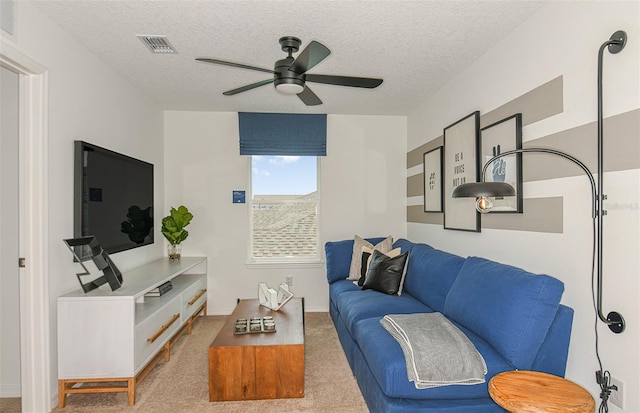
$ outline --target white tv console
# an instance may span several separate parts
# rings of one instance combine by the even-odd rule
[[[107,284],[85,294],[81,290],[58,297],[58,368],[59,408],[65,407],[67,394],[101,392],[127,392],[129,405],[135,405],[135,388],[162,358],[169,362],[171,345],[186,331],[190,335],[192,323],[201,312],[206,316],[207,262],[206,257],[183,257],[179,260],[161,259],[123,273],[123,286],[112,292]],[[159,297],[145,297],[145,293],[170,280],[173,285],[172,290]],[[79,383],[98,383],[97,386],[79,387]]]

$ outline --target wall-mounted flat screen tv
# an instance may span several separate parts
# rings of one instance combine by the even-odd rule
[[[82,141],[75,141],[74,192],[74,237],[94,236],[105,251],[110,254],[154,243],[153,218],[154,193],[153,178],[153,164],[146,162]]]

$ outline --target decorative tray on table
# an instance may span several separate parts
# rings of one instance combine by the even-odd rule
[[[236,335],[256,333],[271,333],[276,332],[276,328],[275,323],[272,316],[265,316],[263,317],[253,317],[249,319],[237,319],[234,326],[234,334]]]

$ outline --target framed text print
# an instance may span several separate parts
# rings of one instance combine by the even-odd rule
[[[442,147],[438,147],[423,154],[424,198],[424,212],[443,212],[443,203],[442,178],[443,174]]]
[[[508,151],[522,148],[522,115],[518,113],[481,129],[481,164],[486,167],[484,178],[484,182],[505,182],[511,185],[516,191],[516,195],[509,197],[498,197],[492,198],[494,207],[488,213],[522,213],[523,209],[522,188],[522,154],[509,155],[495,160],[489,165],[485,165],[491,158]]]
[[[476,200],[472,198],[452,198],[452,192],[460,184],[477,182],[479,174],[478,150],[479,144],[479,112],[476,111],[444,129],[444,229],[450,229],[480,232],[480,216],[475,207]]]

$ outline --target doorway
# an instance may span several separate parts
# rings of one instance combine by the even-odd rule
[[[19,74],[13,71],[0,66],[1,109],[0,114],[0,201],[0,301],[2,305],[2,311],[0,315],[0,376],[0,397],[4,398],[2,405],[16,405],[16,398],[21,396],[20,359],[20,334],[19,303],[20,291],[18,262],[19,254],[19,199],[18,186],[19,100]]]
[[[19,255],[26,258],[26,267],[19,269],[19,311],[13,318],[19,319],[20,379],[21,408],[23,412],[50,411],[55,402],[51,396],[51,349],[49,337],[50,315],[47,233],[48,220],[47,197],[47,156],[48,72],[44,67],[0,37],[0,67],[18,74],[18,164],[19,208],[20,212],[19,227],[20,241],[13,241],[19,248]]]

